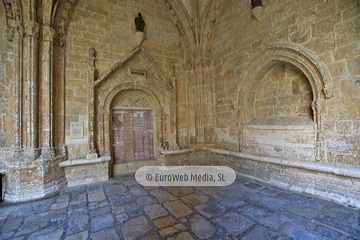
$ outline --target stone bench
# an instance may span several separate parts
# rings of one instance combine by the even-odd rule
[[[86,184],[101,181],[105,181],[109,179],[109,163],[112,157],[108,156],[104,156],[106,157],[102,157],[94,159],[73,159],[62,162],[59,165],[64,168],[66,177],[68,184],[68,186],[72,186]]]

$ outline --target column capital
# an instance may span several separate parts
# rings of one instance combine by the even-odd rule
[[[9,41],[13,41],[14,38],[19,37],[23,37],[24,28],[22,22],[21,22],[17,20],[9,20],[8,25],[8,30],[7,35],[8,33],[8,39]]]
[[[30,36],[38,38],[39,34],[39,24],[37,22],[31,21],[26,21],[24,24],[24,28],[26,36]]]
[[[43,26],[42,29],[42,41],[54,42],[55,36],[56,31],[52,28],[48,26]]]

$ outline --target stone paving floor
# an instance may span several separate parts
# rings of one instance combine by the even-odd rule
[[[144,187],[138,184],[133,176],[117,177],[105,182],[67,188],[54,196],[44,199],[20,204],[0,203],[0,239],[39,239],[49,240],[64,239],[68,240],[89,239],[109,240],[114,239],[247,239],[253,240],[280,239],[360,239],[360,216],[359,209],[333,203],[306,195],[275,187],[247,178],[238,175],[236,181],[229,187]]]

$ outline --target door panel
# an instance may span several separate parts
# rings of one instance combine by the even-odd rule
[[[115,163],[122,163],[134,161],[153,159],[154,155],[154,143],[153,118],[151,110],[121,110],[113,113],[112,121],[113,127],[113,147],[114,159]]]

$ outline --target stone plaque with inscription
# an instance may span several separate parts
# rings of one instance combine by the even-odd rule
[[[70,138],[76,139],[80,139],[84,138],[83,127],[83,122],[70,122]]]

